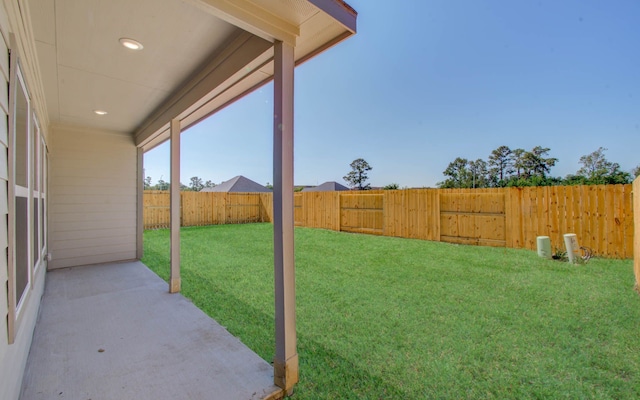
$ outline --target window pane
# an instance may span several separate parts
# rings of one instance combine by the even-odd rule
[[[45,222],[46,218],[45,203],[45,199],[40,199],[41,205],[41,213],[42,217],[40,219],[40,227],[41,225],[40,234],[40,247],[41,251],[44,250],[45,246],[45,234],[44,234],[46,227]]]
[[[39,131],[34,119],[33,124],[33,138],[32,143],[33,155],[33,190],[37,192],[40,187],[40,164],[41,160],[40,153],[40,142]]]
[[[46,161],[45,156],[46,158],[45,152],[46,148],[45,147],[44,141],[41,140],[40,145],[39,161],[40,171],[40,192],[43,193],[45,192],[45,165]]]
[[[15,197],[15,220],[16,230],[15,235],[16,281],[16,304],[19,302],[29,283],[29,269],[28,258],[29,254],[28,219],[28,199],[24,197]]]
[[[27,169],[28,161],[28,104],[26,96],[19,83],[16,89],[15,128],[15,183],[20,186],[28,187],[28,167]]]
[[[34,266],[38,262],[39,258],[40,247],[39,242],[39,211],[38,213],[39,199],[34,197],[33,202],[33,244],[32,248],[33,260]]]
[[[42,179],[41,192],[46,194],[47,188],[47,175],[48,171],[47,168],[48,158],[46,150],[46,148],[43,141],[42,148],[42,164],[41,162],[42,168],[42,175],[41,173]]]
[[[43,250],[46,246],[47,236],[47,212],[46,205],[47,179],[47,169],[48,157],[46,152],[46,148],[43,142],[42,151],[42,170],[41,201],[42,205],[41,212],[41,223],[42,227],[41,234],[41,246]]]

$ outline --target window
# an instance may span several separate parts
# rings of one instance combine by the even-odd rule
[[[47,148],[43,137],[40,138],[40,188],[39,192],[40,200],[40,216],[41,216],[39,225],[40,247],[40,259],[44,262],[46,256],[47,250],[46,242],[47,238],[46,234],[47,224],[46,204],[47,180],[47,169],[48,165]]]
[[[30,198],[30,187],[33,183],[31,167],[32,154],[31,150],[32,138],[30,131],[30,106],[25,84],[19,66],[18,67],[15,91],[14,118],[13,130],[9,132],[13,137],[14,148],[8,150],[13,153],[15,167],[14,174],[14,221],[15,233],[13,245],[14,250],[15,294],[16,313],[18,313],[22,305],[30,283],[31,276],[32,254],[31,250],[32,242],[30,238],[32,230],[32,210]]]
[[[43,264],[46,257],[46,211],[47,163],[46,144],[36,114],[32,109],[27,87],[18,58],[13,51],[10,58],[9,99],[8,159],[8,206],[9,210],[8,227],[8,275],[9,279],[8,296],[9,311],[8,315],[9,343],[13,343],[23,313],[21,311],[28,300],[36,272]]]
[[[33,240],[32,251],[32,264],[34,272],[37,270],[41,263],[43,246],[42,239],[42,231],[43,227],[42,223],[44,216],[41,203],[43,189],[41,177],[42,173],[42,155],[41,134],[37,118],[34,112],[32,116],[33,138],[32,143],[33,152],[32,150],[33,160],[32,164],[34,173],[32,175],[33,180],[32,191],[33,199],[31,203],[33,204],[32,233]]]

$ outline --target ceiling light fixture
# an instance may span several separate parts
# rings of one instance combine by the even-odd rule
[[[133,39],[127,38],[120,38],[119,41],[123,46],[129,49],[134,50],[141,50],[145,47],[139,42]]]
[[[104,115],[108,114],[108,112],[103,110],[94,110],[94,113],[101,116]]]

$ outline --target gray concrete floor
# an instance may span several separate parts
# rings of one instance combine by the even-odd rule
[[[94,400],[135,399],[259,399],[279,396],[279,390],[273,383],[273,368],[181,295],[168,293],[168,284],[139,262],[70,268],[47,272],[45,291],[23,382],[21,400],[50,399]]]

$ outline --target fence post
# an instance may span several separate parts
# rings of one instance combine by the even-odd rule
[[[441,192],[439,189],[434,196],[434,206],[435,212],[434,210],[435,221],[434,240],[441,241],[441,219],[440,196]]]
[[[633,192],[634,236],[634,269],[636,281],[636,290],[640,290],[640,177],[637,177],[633,183]]]

